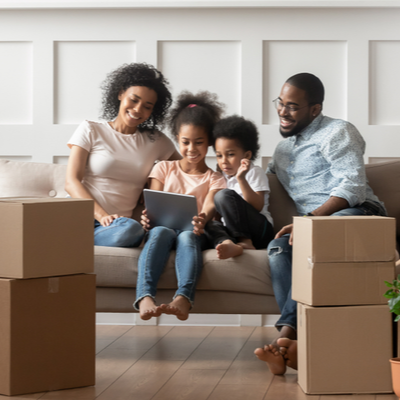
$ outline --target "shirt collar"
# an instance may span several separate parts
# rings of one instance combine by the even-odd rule
[[[301,136],[302,138],[307,140],[318,128],[322,120],[323,116],[322,111],[309,125],[300,132],[298,136]]]

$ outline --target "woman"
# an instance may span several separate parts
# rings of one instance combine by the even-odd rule
[[[108,75],[103,84],[102,114],[103,122],[83,121],[79,126],[68,143],[71,149],[66,176],[66,190],[72,198],[94,199],[94,245],[118,247],[137,247],[145,235],[140,223],[131,218],[148,176],[156,160],[174,160],[181,158],[171,140],[158,130],[172,101],[167,81],[160,71],[149,65],[142,63],[135,63],[122,66]]]

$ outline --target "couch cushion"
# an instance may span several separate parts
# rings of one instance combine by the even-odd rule
[[[383,201],[390,217],[396,218],[396,227],[397,235],[400,235],[400,161],[392,161],[388,162],[371,164],[366,164],[366,172],[369,183],[374,192],[382,202]]]
[[[0,160],[0,197],[66,197],[67,195],[64,188],[65,184],[66,165],[44,163],[24,162]]]
[[[203,270],[197,286],[198,290],[243,292],[247,293],[273,295],[273,290],[271,285],[267,254],[265,250],[245,250],[244,254],[233,259],[223,260],[218,259],[215,250],[208,250],[203,252]],[[116,248],[100,246],[95,246],[95,272],[97,276],[97,287],[136,287],[137,273],[137,264],[141,249],[135,248]],[[177,289],[177,284],[174,265],[176,252],[172,252],[158,285],[158,289]]]

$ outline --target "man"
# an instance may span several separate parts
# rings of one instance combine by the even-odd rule
[[[357,129],[348,122],[324,116],[321,111],[324,98],[324,87],[318,77],[308,73],[300,73],[289,78],[283,86],[279,97],[274,101],[280,120],[280,133],[286,139],[279,143],[266,172],[275,174],[295,203],[299,215],[320,216],[333,215],[337,216],[350,215],[387,215],[383,204],[373,193],[367,182],[363,158],[365,143]],[[268,251],[273,289],[281,312],[280,318],[276,324],[279,334],[277,339],[271,344],[255,350],[257,357],[266,362],[274,374],[283,374],[288,366],[297,369],[297,304],[291,297],[292,246],[293,240],[291,224],[280,229],[268,247]]]

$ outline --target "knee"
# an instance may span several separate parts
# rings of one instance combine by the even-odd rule
[[[278,256],[284,253],[286,253],[290,251],[291,247],[291,245],[289,245],[289,235],[285,235],[277,239],[273,239],[268,245],[267,250],[269,256]]]
[[[234,190],[230,189],[222,189],[215,194],[214,199],[215,206],[224,205],[227,200],[228,199],[233,197],[237,194],[236,193]]]
[[[162,226],[156,226],[149,231],[149,238],[166,239],[164,240],[172,239],[176,236],[175,231],[169,228]]]
[[[177,239],[178,243],[182,246],[190,246],[197,243],[198,237],[198,236],[191,231],[184,231],[180,233]]]

